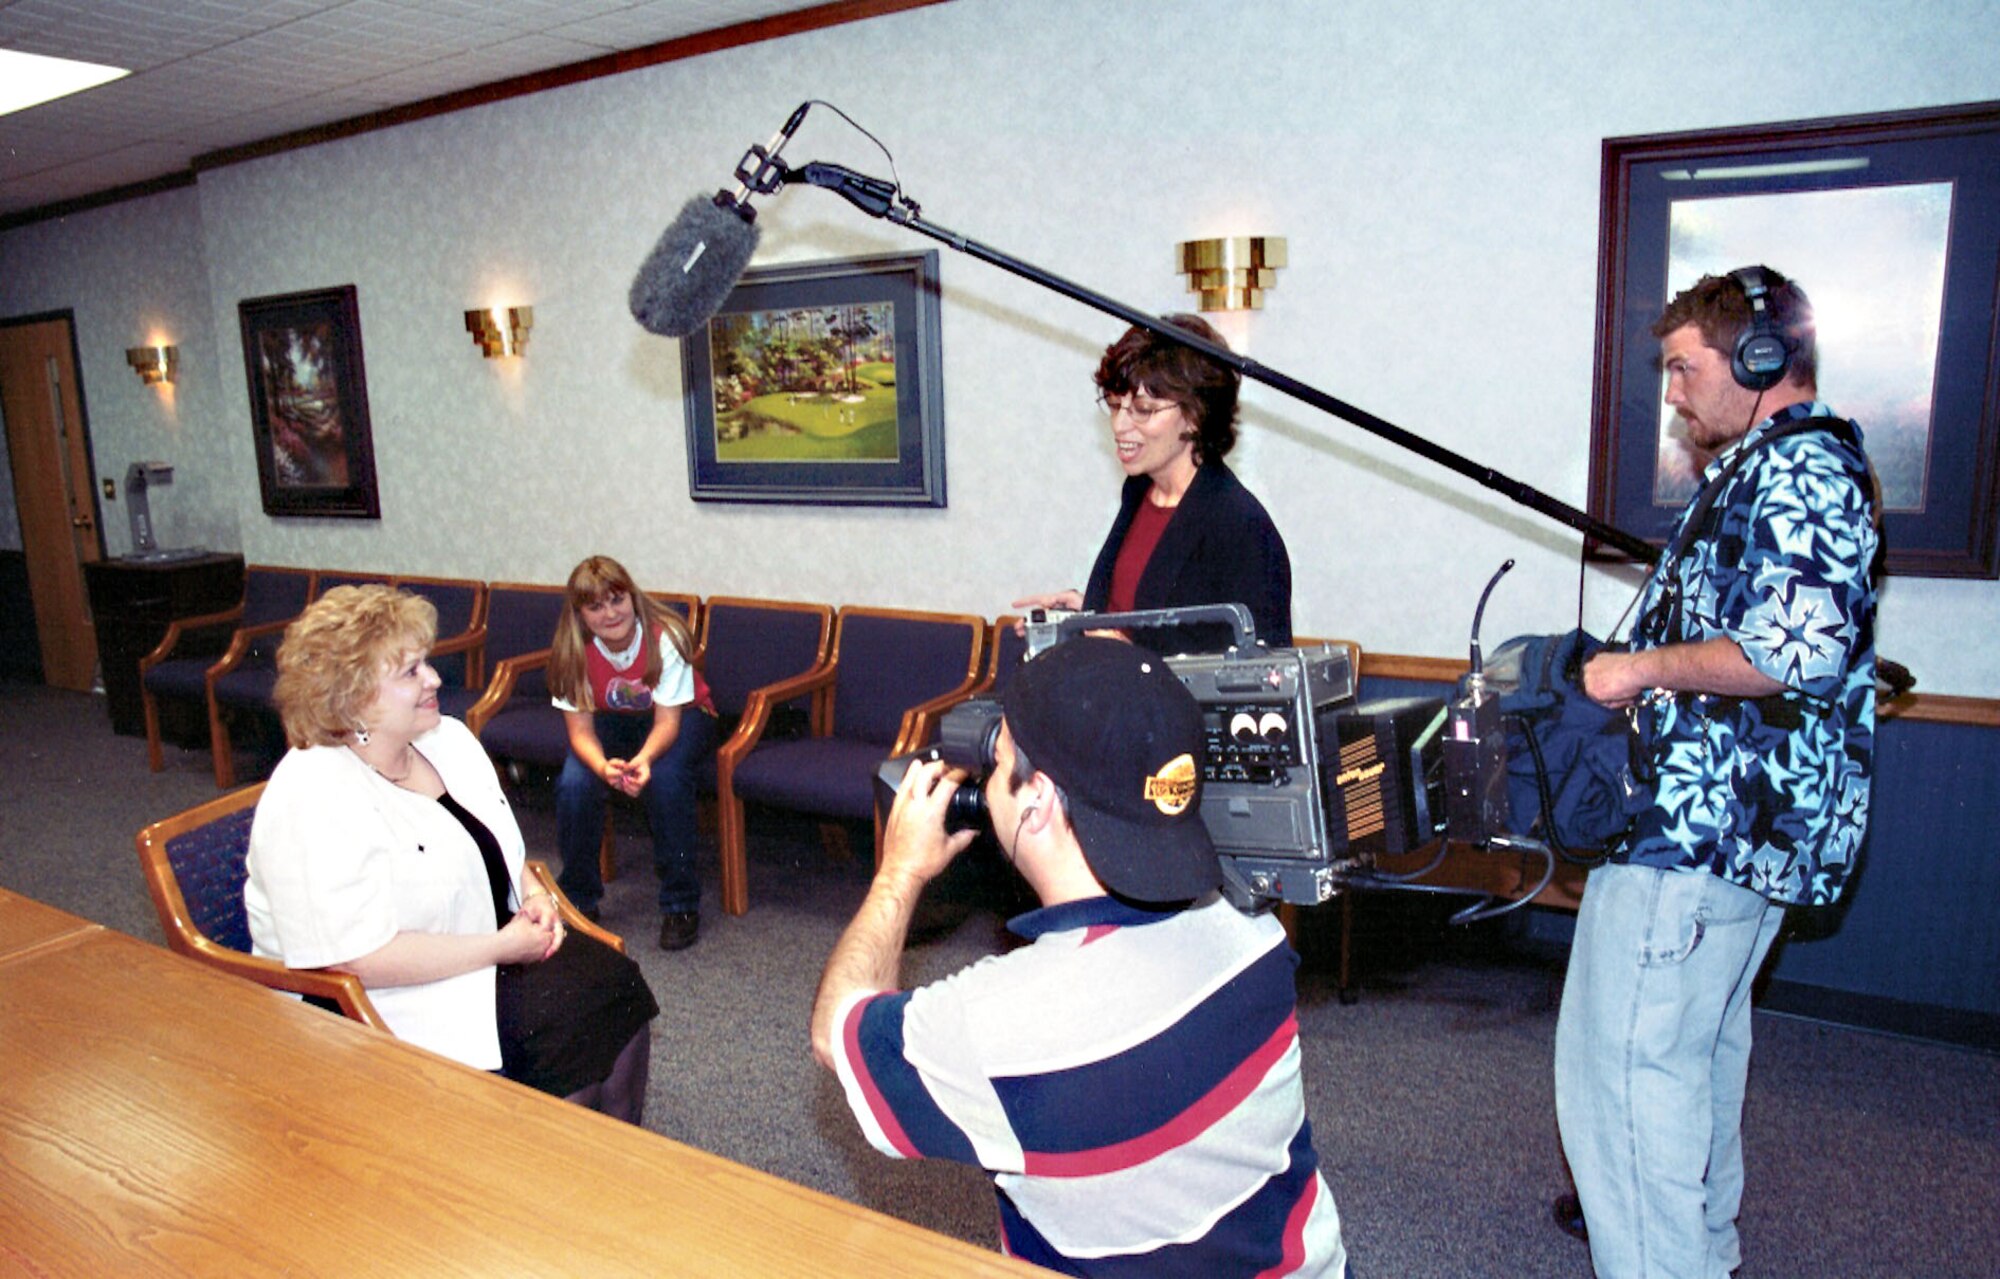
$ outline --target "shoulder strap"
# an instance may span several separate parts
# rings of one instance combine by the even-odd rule
[[[1736,454],[1719,474],[1705,485],[1691,505],[1689,515],[1662,556],[1661,566],[1671,572],[1697,538],[1711,536],[1720,517],[1714,507],[1738,473],[1754,454],[1784,438],[1814,431],[1823,431],[1860,456],[1859,435],[1850,420],[1830,416],[1806,416],[1776,427]],[[1684,634],[1681,595],[1677,585],[1672,588],[1671,607],[1667,622],[1667,638],[1677,643]],[[1864,477],[1864,493],[1869,490]]]
[[[1712,529],[1715,504],[1739,471],[1756,452],[1784,438],[1812,431],[1824,431],[1859,453],[1859,438],[1851,422],[1841,418],[1807,416],[1777,427],[1738,453],[1716,477],[1704,486],[1691,506],[1690,514],[1663,555],[1662,564],[1675,564],[1698,537],[1708,536]]]

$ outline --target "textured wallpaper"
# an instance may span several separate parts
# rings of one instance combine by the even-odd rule
[[[123,489],[126,469],[133,461],[164,461],[176,468],[171,484],[153,488],[148,496],[157,539],[162,546],[241,547],[234,478],[228,474],[225,424],[233,421],[218,395],[219,352],[210,323],[211,308],[196,193],[182,189],[12,231],[0,237],[0,311],[8,315],[72,311],[93,461],[99,477],[116,481],[118,496],[99,503],[107,555],[130,550],[129,522]],[[176,384],[144,385],[125,361],[125,348],[161,342],[176,345],[180,356]]]
[[[1233,9],[1226,25],[1197,0],[1078,6],[1051,0],[962,0],[479,108],[203,173],[197,187],[0,235],[0,313],[76,309],[100,471],[159,454],[181,468],[157,506],[164,536],[240,547],[255,561],[551,581],[593,550],[618,555],[654,588],[1000,612],[1019,594],[1080,584],[1114,511],[1120,475],[1092,400],[1091,369],[1122,324],[966,256],[942,250],[947,510],[728,506],[689,499],[678,344],[643,333],[624,311],[632,272],[685,199],[723,186],[738,156],[809,97],[836,102],[890,146],[900,178],[933,221],[1148,311],[1187,309],[1172,247],[1205,234],[1286,235],[1291,255],[1263,312],[1229,319],[1225,330],[1253,357],[1578,506],[1584,501],[1594,334],[1599,153],[1603,137],[2000,97],[2000,65],[1985,57],[1992,4],[1939,11],[1921,44],[1880,39],[1878,4],[1841,0],[1814,11],[1813,76],[1770,77],[1766,50],[1798,34],[1783,14],[1703,0],[1672,25],[1614,7],[1578,24],[1570,5],[1402,6],[1391,23],[1366,7],[1270,2]],[[1355,638],[1373,651],[1459,656],[1478,590],[1503,557],[1521,562],[1488,611],[1488,637],[1571,626],[1578,615],[1577,539],[1559,526],[1332,419],[1253,386],[1233,466],[1270,509],[1292,550],[1298,631]],[[383,516],[379,522],[266,517],[258,500],[236,309],[242,298],[352,283],[358,288]],[[2000,621],[2000,586],[1898,579],[1885,596],[1881,641],[1934,691],[2000,696],[2000,649],[1973,640]],[[759,264],[935,247],[813,189],[763,201]],[[536,311],[525,360],[482,360],[461,324],[467,307],[527,303]],[[888,161],[830,111],[816,108],[787,153],[887,175]],[[161,398],[123,369],[121,351],[158,327],[182,346],[183,385]],[[1584,578],[1584,621],[1602,631],[1627,604],[1631,577],[1592,569]],[[106,508],[114,549],[123,549],[123,509]]]

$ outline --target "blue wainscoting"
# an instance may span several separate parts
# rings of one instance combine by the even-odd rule
[[[1879,724],[1870,827],[1859,870],[1841,904],[1822,910],[1793,911],[1771,969],[1761,1007],[2000,1051],[2000,729],[1890,716]],[[1447,696],[1451,687],[1439,682],[1363,677],[1360,697]],[[1532,937],[1567,941],[1569,925],[1562,913],[1535,908]]]

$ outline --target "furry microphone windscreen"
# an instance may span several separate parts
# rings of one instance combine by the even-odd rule
[[[675,338],[686,337],[704,326],[721,306],[747,266],[759,239],[759,228],[733,203],[719,203],[717,197],[700,196],[690,199],[639,268],[628,295],[632,316],[649,332]]]

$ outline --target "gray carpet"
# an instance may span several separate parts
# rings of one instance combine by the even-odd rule
[[[1343,1007],[1332,989],[1330,919],[1309,919],[1301,937],[1300,1019],[1311,1117],[1357,1270],[1367,1276],[1588,1276],[1587,1252],[1549,1224],[1548,1201],[1566,1188],[1552,1113],[1550,1061],[1561,969],[1491,926],[1473,934],[1441,928],[1436,903],[1408,898],[1363,900],[1357,950],[1362,1000]],[[911,1221],[991,1246],[996,1238],[991,1191],[970,1169],[884,1160],[861,1142],[833,1082],[810,1060],[805,1027],[819,965],[866,888],[865,838],[856,865],[829,865],[811,825],[753,811],[749,915],[726,918],[710,896],[701,943],[680,955],[659,953],[643,822],[629,809],[620,815],[622,873],[606,895],[606,924],[628,937],[660,999],[648,1128]],[[1750,1177],[1743,1216],[1746,1276],[1989,1276],[2000,1272],[2000,1057],[1759,1013],[1746,1128]],[[161,937],[131,847],[136,828],[215,795],[206,752],[168,748],[165,772],[147,773],[143,740],[113,736],[99,699],[0,682],[0,884],[156,943]],[[919,982],[970,962],[996,945],[996,917],[980,913],[942,942],[911,952],[905,977]],[[553,823],[545,790],[529,782],[519,803],[532,854],[553,858]]]

